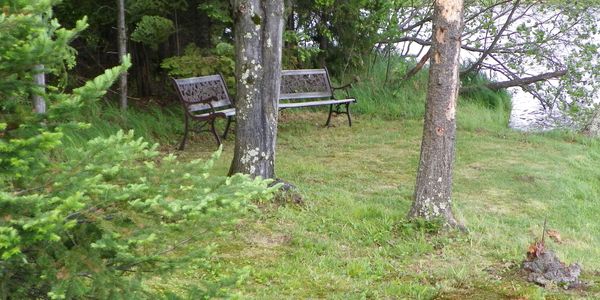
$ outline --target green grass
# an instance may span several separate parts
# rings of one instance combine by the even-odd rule
[[[305,204],[258,203],[256,211],[237,215],[239,222],[216,232],[204,232],[204,228],[191,228],[187,235],[202,232],[203,238],[191,247],[214,245],[214,253],[206,269],[182,269],[168,277],[158,278],[147,283],[151,288],[180,292],[187,286],[227,277],[245,270],[247,274],[227,292],[242,299],[533,299],[600,298],[600,288],[595,286],[583,291],[546,290],[528,283],[518,271],[529,244],[540,237],[544,218],[548,219],[548,227],[561,232],[562,244],[549,240],[547,244],[567,263],[580,262],[584,268],[584,280],[600,281],[600,224],[597,220],[600,211],[600,143],[572,133],[556,132],[541,134],[520,133],[506,129],[509,102],[505,96],[480,91],[460,99],[458,110],[458,131],[453,193],[455,215],[468,226],[469,233],[447,232],[431,233],[435,225],[406,223],[405,218],[411,203],[419,152],[422,124],[424,77],[418,77],[404,89],[390,88],[375,89],[376,80],[357,86],[351,93],[358,98],[354,127],[346,127],[344,115],[334,119],[335,128],[322,128],[327,114],[323,111],[284,111],[280,117],[277,160],[277,176],[295,184],[304,196]],[[164,152],[173,152],[181,134],[181,120],[177,113],[164,115],[133,112],[126,125],[143,131],[143,135],[162,142]],[[217,148],[209,134],[193,135],[186,151],[176,152],[181,160],[207,158]],[[223,157],[217,163],[217,172],[226,173],[233,154],[233,137],[225,141]],[[99,120],[89,134],[107,133],[119,126]]]
[[[600,297],[600,291],[597,287],[581,292],[565,292],[555,289],[546,291],[525,281],[517,272],[529,244],[540,237],[544,218],[548,218],[549,227],[560,232],[564,241],[560,244],[549,241],[548,246],[557,251],[564,261],[581,263],[588,278],[596,277],[600,267],[600,224],[596,220],[600,212],[600,143],[574,135],[555,133],[539,135],[489,129],[483,124],[474,128],[459,124],[454,189],[454,212],[469,228],[469,234],[449,232],[432,235],[424,229],[407,225],[404,220],[410,205],[418,159],[422,123],[418,120],[386,120],[358,117],[352,129],[345,126],[343,117],[335,118],[336,127],[328,129],[319,126],[326,114],[320,112],[286,113],[280,125],[277,166],[278,176],[296,184],[306,199],[304,205],[261,205],[261,212],[244,216],[232,235],[207,237],[201,244],[217,243],[213,263],[219,266],[219,272],[230,274],[243,267],[250,267],[252,271],[248,279],[233,290],[242,297],[257,299],[308,298],[493,299],[519,298],[528,299],[586,297]],[[179,159],[206,158],[215,146],[207,135],[195,138]],[[201,271],[182,270],[170,278],[163,278],[162,288],[172,288],[194,283],[207,275]],[[226,141],[224,154],[218,165],[219,172],[226,172],[231,158],[233,141]],[[458,121],[468,119],[472,111],[460,107]]]

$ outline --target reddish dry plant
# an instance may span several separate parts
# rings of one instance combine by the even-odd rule
[[[527,252],[527,256],[529,260],[533,260],[534,258],[538,257],[545,252],[545,246],[543,241],[536,241],[530,245]]]
[[[541,241],[536,241],[532,244],[529,247],[527,253],[527,257],[529,260],[533,260],[534,258],[538,257],[545,252],[545,237],[547,225],[547,217],[544,221],[542,235]]]
[[[549,237],[557,243],[562,243],[562,239],[560,233],[556,230],[555,230],[550,229],[546,231],[546,232],[548,236]]]

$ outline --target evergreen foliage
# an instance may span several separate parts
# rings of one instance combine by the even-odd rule
[[[118,76],[130,66],[128,57],[123,65],[106,70],[103,74],[68,93],[59,85],[64,72],[74,65],[75,53],[68,45],[86,26],[85,19],[78,22],[74,29],[64,29],[52,15],[53,1],[38,1],[31,5],[23,1],[15,1],[6,6],[0,18],[0,69],[2,97],[0,120],[0,299],[78,299],[82,298],[117,299],[157,298],[156,292],[145,288],[143,280],[154,274],[168,271],[181,264],[203,266],[207,248],[184,251],[185,245],[199,237],[202,230],[191,236],[173,236],[184,229],[197,227],[208,217],[226,222],[231,219],[221,218],[224,211],[236,211],[248,206],[250,199],[267,199],[274,190],[266,187],[267,181],[236,174],[232,177],[214,176],[209,171],[219,153],[206,163],[199,160],[181,163],[173,155],[162,157],[157,150],[158,145],[134,138],[133,132],[119,132],[107,137],[98,137],[81,144],[64,148],[64,132],[80,130],[90,125],[79,122],[82,111],[103,96]],[[42,71],[56,76],[58,84],[49,84],[45,90],[32,84],[33,66],[43,63],[47,68]],[[37,115],[31,112],[30,96],[35,93],[42,95],[50,105],[47,114]],[[203,294],[202,289],[195,289],[195,294]]]

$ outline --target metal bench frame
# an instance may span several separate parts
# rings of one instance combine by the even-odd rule
[[[308,107],[326,105],[330,106],[328,117],[325,126],[330,126],[331,118],[332,114],[346,114],[348,119],[349,126],[352,126],[352,122],[350,108],[350,103],[356,103],[356,99],[351,99],[347,90],[353,84],[347,84],[343,86],[337,87],[332,86],[329,74],[327,68],[321,69],[283,70],[281,74],[281,86],[280,93],[279,110],[290,108]],[[335,99],[335,90],[345,90],[347,99]],[[341,107],[345,106],[345,110]]]
[[[216,131],[215,122],[218,118],[228,119],[222,138],[226,138],[232,121],[236,113],[222,75],[215,75],[177,79],[172,79],[174,87],[184,111],[184,135],[178,150],[184,150],[190,131],[201,132],[211,132],[218,144],[222,144],[221,138]],[[350,104],[355,103],[357,99],[351,99],[347,89],[351,87],[351,83],[340,87],[332,87],[329,74],[327,68],[322,69],[283,70],[281,75],[280,98],[278,103],[280,111],[285,109],[329,105],[329,113],[325,126],[329,127],[332,115],[346,114],[348,119],[348,125],[352,127],[352,120],[350,110]],[[345,90],[347,99],[336,99],[334,94],[336,90]],[[192,128],[193,123],[198,123],[197,128]]]
[[[219,118],[227,118],[227,123],[222,138],[226,138],[232,119],[235,114],[235,110],[222,76],[220,75],[215,75],[178,79],[172,79],[174,87],[184,111],[184,135],[179,147],[179,151],[184,149],[190,131],[199,132],[211,132],[219,145],[222,143],[219,135],[217,134],[215,126],[215,120]],[[198,123],[197,128],[192,128],[193,123]]]

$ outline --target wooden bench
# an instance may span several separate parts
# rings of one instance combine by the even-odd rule
[[[325,125],[329,127],[332,114],[346,114],[348,118],[348,124],[352,127],[352,122],[350,110],[350,104],[357,101],[354,99],[350,99],[347,88],[351,87],[351,83],[340,87],[333,87],[328,72],[326,68],[322,69],[283,70],[281,76],[281,83],[279,107],[280,110],[291,108],[309,107],[325,105],[329,105],[329,114]],[[346,90],[347,99],[336,99],[334,93],[337,90]],[[345,106],[345,110],[342,110],[342,106]]]
[[[178,79],[173,79],[173,83],[179,99],[183,107],[185,122],[184,135],[178,150],[183,150],[190,130],[198,132],[211,132],[220,146],[221,143],[221,137],[216,133],[215,120],[219,118],[227,118],[227,124],[222,137],[226,138],[232,119],[235,114],[235,109],[229,95],[227,88],[221,75],[206,76]],[[210,129],[204,129],[209,125]],[[197,124],[197,128],[192,127]]]

